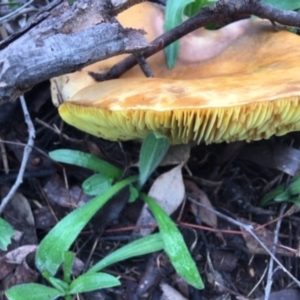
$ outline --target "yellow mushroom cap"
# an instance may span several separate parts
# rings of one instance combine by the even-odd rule
[[[258,78],[252,74],[227,77],[216,80],[207,79],[197,80],[179,80],[155,78],[151,79],[145,78],[121,79],[101,83],[85,88],[74,96],[71,100],[66,102],[59,107],[59,113],[66,122],[82,130],[92,134],[112,141],[123,140],[142,139],[151,131],[166,135],[172,144],[178,144],[192,142],[214,143],[225,141],[230,142],[238,140],[244,140],[248,141],[269,138],[272,134],[280,135],[300,129],[300,107],[299,103],[300,83],[294,78],[275,70],[268,70],[258,84]],[[288,79],[289,84],[283,84]]]
[[[276,33],[269,22],[258,20],[244,20],[229,25],[217,31],[198,30],[181,40],[181,52],[176,66],[172,71],[166,68],[163,55],[159,54],[149,62],[157,78],[145,78],[141,75],[136,74],[129,78],[123,78],[94,84],[90,82],[86,87],[76,93],[66,95],[67,101],[59,107],[59,113],[66,122],[84,131],[109,140],[121,140],[142,139],[151,131],[166,135],[173,144],[193,142],[199,143],[228,142],[239,140],[251,141],[269,137],[274,134],[279,135],[300,129],[300,108],[299,104],[300,90],[300,37],[283,29]]]

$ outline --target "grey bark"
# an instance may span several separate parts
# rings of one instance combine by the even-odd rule
[[[149,45],[143,36],[142,31],[122,28],[113,16],[129,5],[113,5],[110,0],[78,0],[70,7],[67,0],[59,0],[34,18],[22,32],[17,34],[0,44],[0,90],[0,101],[13,100],[40,82],[59,75],[75,71],[87,65],[106,58],[123,53],[137,52],[147,49]],[[131,1],[127,2],[132,5],[141,0]]]

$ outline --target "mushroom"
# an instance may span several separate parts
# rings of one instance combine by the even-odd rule
[[[146,60],[154,73],[155,77],[176,78],[195,78],[203,76],[204,73],[199,73],[199,63],[217,56],[229,45],[244,34],[245,30],[252,26],[248,21],[241,21],[229,25],[219,30],[213,31],[206,30],[201,28],[188,35],[180,40],[181,48],[175,69],[169,70],[166,65],[164,52],[161,51]],[[59,106],[60,103],[69,99],[86,86],[92,85],[96,82],[94,78],[90,73],[101,74],[105,73],[113,66],[129,55],[124,54],[102,61],[93,64],[77,72],[66,74],[58,77],[52,78],[51,82],[52,94],[52,99],[55,105]],[[135,28],[144,30],[146,39],[150,42],[159,36],[164,32],[163,26],[164,18],[163,7],[148,2],[144,2],[133,6],[118,15],[117,19],[121,23],[123,27]],[[138,65],[125,73],[121,78],[144,77],[145,76]],[[226,69],[223,68],[216,71],[220,73],[226,72]]]
[[[252,141],[300,130],[300,107],[299,103],[300,83],[297,77],[300,72],[300,37],[285,30],[275,32],[269,22],[260,20],[242,20],[227,26],[218,31],[198,30],[184,38],[181,43],[181,51],[177,65],[172,71],[167,70],[161,54],[149,62],[157,78],[145,78],[139,75],[89,85],[68,98],[59,108],[60,115],[68,123],[86,132],[112,141],[121,140],[143,139],[151,131],[163,134],[174,144],[189,143],[207,143],[230,142],[240,140]]]
[[[142,139],[151,131],[166,135],[172,144],[195,142],[215,143],[224,141],[229,142],[240,140],[248,141],[269,138],[272,134],[280,135],[300,129],[300,108],[299,101],[300,85],[294,78],[286,73],[282,75],[280,71],[269,70],[257,77],[250,73],[241,78],[240,74],[234,76],[216,79],[181,80],[154,78],[135,78],[114,80],[93,85],[82,90],[74,96],[71,100],[64,103],[59,107],[59,113],[66,122],[86,132],[112,141],[123,140]],[[287,84],[281,84],[287,80],[292,80]]]

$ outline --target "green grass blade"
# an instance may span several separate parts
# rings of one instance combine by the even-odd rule
[[[121,284],[119,280],[115,277],[111,275],[104,273],[94,273],[90,274],[84,274],[80,276],[73,281],[70,286],[69,294],[74,294],[88,292],[100,289],[113,287],[118,286]]]
[[[69,250],[70,247],[84,227],[92,217],[108,200],[122,189],[131,183],[137,180],[137,177],[130,177],[119,182],[114,185],[105,193],[94,198],[81,207],[78,208],[64,218],[53,228],[50,231],[43,240],[38,248],[36,255],[36,267],[42,272],[47,272],[53,276],[63,261],[65,252]]]
[[[167,138],[163,136],[157,136],[153,133],[150,133],[143,142],[140,154],[139,161],[139,187],[143,186],[146,181],[147,181],[149,177],[158,166],[165,155],[169,147],[169,142]]]
[[[97,272],[110,265],[126,259],[147,254],[158,251],[163,249],[164,247],[163,241],[160,234],[154,234],[139,239],[124,246],[115,251],[108,255],[87,271],[89,273]]]
[[[178,229],[174,223],[170,218],[163,210],[153,199],[146,195],[142,195],[142,197],[146,203],[147,203],[157,222],[159,227],[160,233],[164,243],[164,249],[170,259],[173,266],[179,275],[188,283],[194,287],[198,289],[203,289],[204,285],[195,263],[191,256],[182,236]]]
[[[166,31],[168,31],[181,23],[183,19],[183,14],[185,7],[190,3],[194,1],[192,0],[168,0],[166,6],[165,18],[164,29]],[[179,42],[177,41],[165,48],[165,53],[168,67],[171,69],[174,67],[176,62],[179,50]]]
[[[68,149],[59,149],[49,153],[50,158],[58,162],[70,164],[86,168],[103,174],[110,178],[117,179],[122,176],[122,170],[105,161],[90,154],[79,151],[72,150]]]

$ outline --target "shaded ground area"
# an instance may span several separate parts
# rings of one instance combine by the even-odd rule
[[[282,182],[288,186],[291,176],[300,171],[299,153],[300,137],[297,132],[281,137],[274,137],[269,140],[250,143],[239,142],[230,144],[200,145],[192,148],[189,160],[183,170],[187,197],[180,207],[172,216],[182,232],[205,283],[205,290],[198,291],[191,288],[176,275],[165,254],[158,253],[125,261],[109,268],[107,272],[120,276],[122,283],[120,288],[82,295],[78,299],[159,299],[164,291],[165,299],[175,298],[174,291],[165,291],[173,286],[186,299],[262,299],[268,281],[273,280],[271,299],[299,299],[295,281],[275,263],[273,272],[268,277],[270,257],[246,230],[228,221],[228,217],[246,225],[253,224],[255,233],[275,255],[279,262],[295,277],[299,276],[298,254],[299,226],[298,206],[285,202],[261,208],[260,201],[265,194]],[[28,162],[23,183],[13,200],[2,215],[19,231],[8,251],[16,249],[14,263],[7,262],[6,253],[2,252],[0,270],[2,289],[18,283],[43,280],[34,269],[32,249],[19,246],[37,244],[58,221],[81,203],[87,200],[81,189],[81,183],[92,173],[73,166],[63,166],[52,162],[46,154],[53,149],[68,148],[89,152],[127,169],[129,173],[135,174],[140,146],[139,142],[113,143],[92,137],[63,124],[51,103],[48,83],[44,83],[26,95],[30,113],[36,128],[36,147]],[[115,249],[133,240],[137,222],[143,203],[139,200],[131,204],[126,204],[129,192],[123,191],[102,210],[83,231],[73,248],[77,258],[77,273],[82,271]],[[2,196],[6,194],[16,178],[27,137],[27,130],[19,104],[2,106],[5,117],[2,121],[1,138],[2,155],[0,180]],[[146,191],[159,175],[171,169],[171,165],[158,168],[146,187]],[[217,212],[205,211],[196,202],[212,205]],[[277,236],[277,248],[272,249]],[[57,128],[58,135],[52,128]],[[279,221],[281,226],[276,228]]]
[[[269,299],[300,299],[299,285],[299,230],[298,195],[294,195],[293,202],[284,201],[262,207],[261,198],[280,184],[288,187],[293,176],[300,172],[300,133],[292,133],[285,136],[252,143],[238,142],[230,144],[194,145],[190,152],[185,148],[176,148],[169,158],[172,162],[158,168],[147,183],[145,192],[149,191],[158,177],[186,160],[182,170],[184,180],[185,196],[179,207],[171,216],[182,233],[205,283],[205,289],[201,291],[191,288],[176,274],[166,255],[162,252],[124,261],[106,269],[108,273],[119,276],[122,283],[121,287],[80,295],[76,299],[208,299],[263,299],[267,289],[272,290]],[[44,82],[25,95],[36,132],[35,147],[27,164],[23,182],[2,215],[17,231],[7,252],[0,251],[0,282],[2,291],[16,284],[31,282],[47,283],[37,271],[34,265],[34,255],[37,245],[62,218],[90,199],[82,192],[81,183],[93,173],[74,166],[58,164],[50,160],[48,154],[52,150],[66,148],[91,153],[124,169],[126,174],[136,174],[140,148],[140,142],[114,143],[90,136],[62,123],[56,109],[51,103],[49,82]],[[138,221],[143,205],[141,200],[128,204],[128,190],[123,190],[116,196],[95,216],[76,241],[72,249],[77,254],[73,274],[76,276],[116,249],[135,239],[142,228]],[[0,152],[0,179],[1,197],[5,196],[17,178],[28,134],[20,103],[16,102],[3,105],[0,110]],[[169,204],[176,198],[176,181],[166,187]],[[143,227],[157,231],[156,224],[148,223]],[[255,238],[262,242],[269,254]],[[18,21],[27,22],[22,16]],[[203,205],[209,206],[211,210],[204,209]],[[6,298],[1,291],[1,300]],[[10,10],[1,12],[5,16]],[[247,231],[251,225],[254,230]]]

